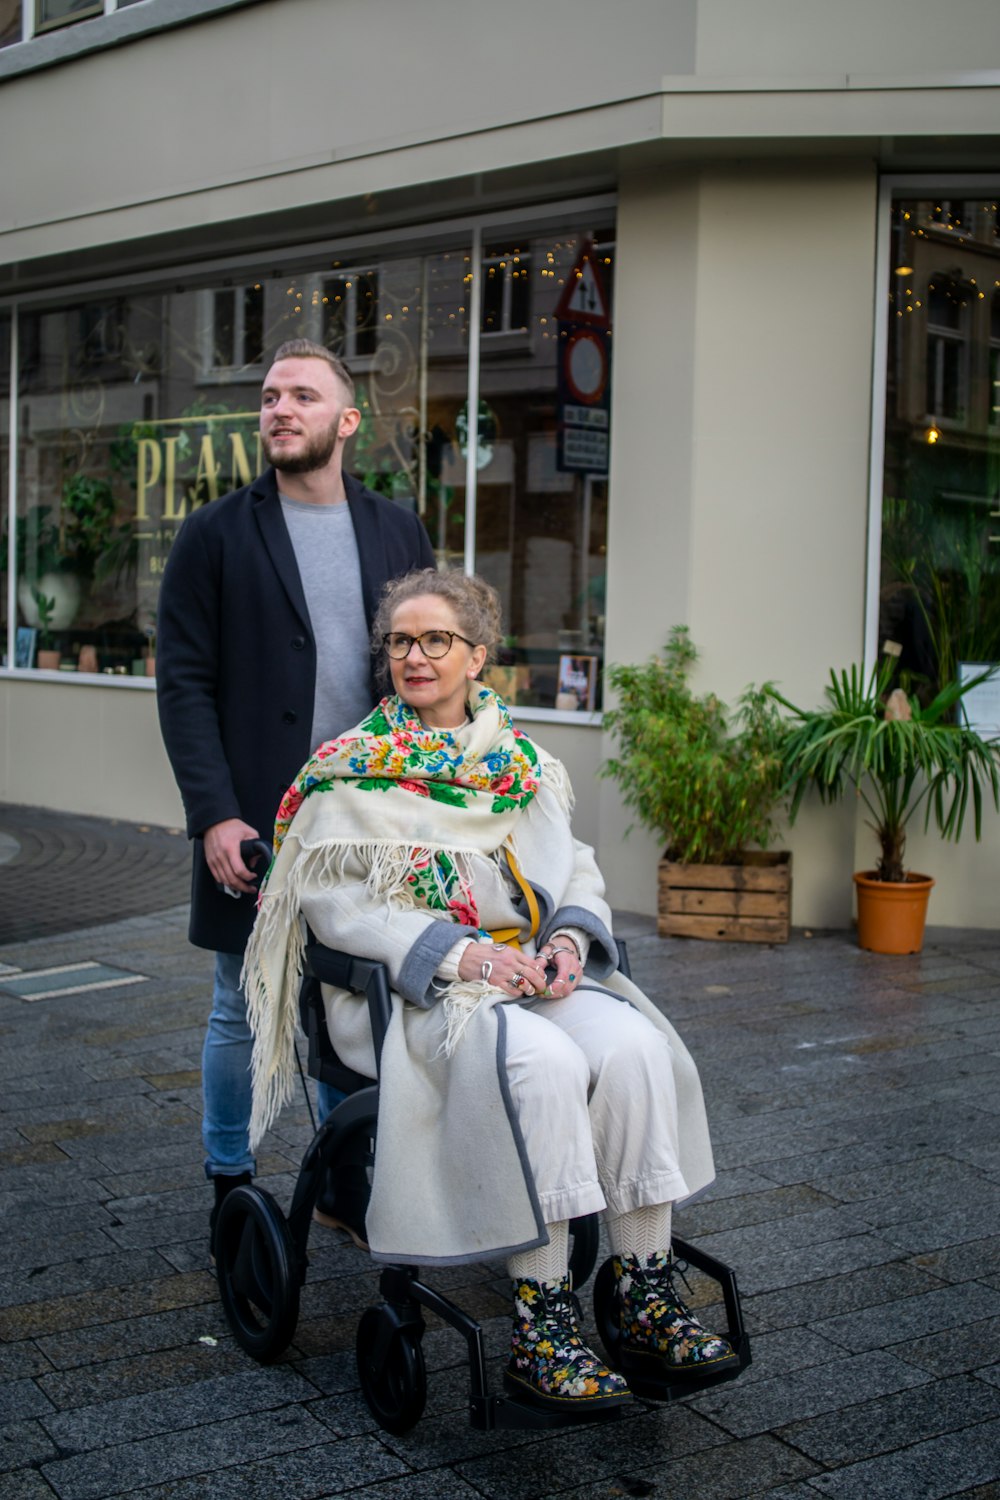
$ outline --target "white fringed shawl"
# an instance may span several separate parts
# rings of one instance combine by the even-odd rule
[[[468,860],[474,854],[499,858],[503,848],[514,850],[517,821],[538,790],[541,765],[533,743],[513,728],[506,707],[492,690],[473,682],[468,698],[472,721],[455,731],[427,730],[398,699],[385,699],[357,729],[322,746],[302,771],[283,802],[276,833],[276,855],[261,892],[256,923],[246,952],[242,976],[253,1035],[251,1146],[255,1148],[295,1088],[294,1044],[304,943],[300,914],[304,892],[334,886],[342,877],[345,858],[355,855],[368,871],[364,891],[387,911],[420,909],[480,931]],[[491,987],[479,980],[449,984],[443,1003],[447,1019],[445,1054],[453,1052],[472,1014]],[[571,792],[561,765],[545,757],[546,775],[552,767],[552,788],[568,816]]]

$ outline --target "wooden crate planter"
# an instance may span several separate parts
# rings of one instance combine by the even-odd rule
[[[776,852],[752,851],[744,855],[741,863],[730,865],[697,865],[677,863],[664,858],[658,866],[658,931],[660,936],[682,936],[716,940],[783,943],[788,941],[791,905],[791,855],[788,851]]]

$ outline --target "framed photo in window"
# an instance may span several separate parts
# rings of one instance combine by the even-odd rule
[[[36,628],[28,627],[18,627],[16,631],[15,646],[15,660],[14,664],[16,668],[32,668],[35,663],[36,646],[38,632]]]
[[[559,658],[558,681],[555,705],[557,709],[576,711],[593,711],[596,697],[597,656],[587,654],[562,654]]]

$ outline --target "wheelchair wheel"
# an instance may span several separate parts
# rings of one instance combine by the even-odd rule
[[[595,1322],[610,1365],[615,1369],[619,1368],[621,1343],[620,1318],[613,1261],[610,1257],[602,1266],[596,1277],[593,1294]]]
[[[424,1410],[427,1388],[424,1357],[418,1332],[413,1328],[392,1326],[384,1356],[380,1357],[377,1352],[384,1323],[391,1316],[386,1308],[368,1308],[359,1322],[356,1341],[357,1365],[363,1396],[380,1428],[394,1434],[402,1434],[414,1426]]]
[[[599,1220],[597,1214],[592,1214],[570,1220],[569,1266],[574,1290],[579,1290],[592,1274],[599,1250]]]
[[[220,1208],[215,1237],[216,1263],[220,1295],[229,1324],[239,1345],[261,1363],[274,1360],[287,1348],[296,1328],[299,1311],[299,1281],[289,1229],[281,1209],[270,1194],[256,1187],[242,1186],[229,1192]]]

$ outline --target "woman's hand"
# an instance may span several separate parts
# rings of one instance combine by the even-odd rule
[[[579,952],[571,938],[564,934],[560,934],[543,946],[538,955],[539,960],[547,967],[555,966],[557,973],[549,982],[549,992],[553,998],[564,998],[573,992],[582,977],[582,965]]]
[[[546,987],[545,960],[539,957],[532,958],[510,945],[471,941],[465,948],[458,962],[458,976],[464,980],[485,980],[510,997],[525,998],[544,993]]]

